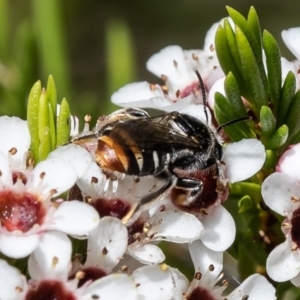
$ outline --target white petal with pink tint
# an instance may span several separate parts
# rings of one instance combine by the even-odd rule
[[[75,168],[69,163],[61,159],[56,158],[52,159],[51,158],[37,164],[33,171],[33,186],[36,187],[40,186],[41,182],[41,176],[42,178],[42,186],[43,194],[45,197],[49,196],[49,192],[55,191],[54,197],[64,192],[73,186],[77,178],[77,173]]]
[[[153,236],[153,240],[165,240],[178,243],[187,243],[200,238],[204,234],[204,229],[202,224],[194,215],[186,213],[179,211],[165,211],[163,212],[158,212],[151,218],[151,222],[152,228],[148,231],[148,236]]]
[[[13,156],[14,160],[20,162],[24,160],[24,154],[29,150],[30,144],[30,135],[29,130],[27,125],[27,121],[24,121],[17,117],[0,116],[0,134],[1,138],[0,151],[4,152],[7,156],[9,150],[16,147],[17,151]]]
[[[173,277],[170,268],[166,266],[166,270],[158,266],[145,266],[139,268],[133,272],[131,276],[135,283],[136,284],[139,296],[139,299],[148,300],[159,300],[172,299],[173,295],[175,292],[175,284],[173,281]]]
[[[264,163],[266,157],[264,145],[256,139],[243,139],[241,141],[229,144],[225,147],[223,160],[226,164],[226,168],[225,172],[226,178],[228,178],[230,183],[235,183],[235,182],[244,180],[252,176],[260,170]]]
[[[106,271],[106,273],[110,273],[115,266],[120,260],[123,256],[126,250],[127,246],[128,236],[128,232],[126,228],[119,219],[111,217],[105,217],[101,219],[99,224],[90,234],[88,240],[87,259],[85,263],[85,267],[94,266]]]
[[[229,247],[230,247],[234,240],[235,239],[236,229],[234,221],[231,215],[223,206],[219,205],[220,206],[215,207],[210,214],[201,218],[205,230],[204,235],[201,240],[206,247],[214,251],[225,251]]]
[[[300,178],[300,168],[297,168],[294,166],[300,162],[300,144],[295,144],[297,145],[290,146],[288,150],[286,150],[280,158],[276,167],[276,171],[285,173],[286,174],[299,180]]]
[[[1,231],[0,238],[0,251],[4,254],[9,257],[18,259],[27,256],[34,251],[38,245],[39,241],[39,237],[37,234],[25,235],[18,234],[18,233],[14,234],[10,234],[8,235],[2,232]]]
[[[248,296],[248,299],[254,299],[273,300],[277,299],[275,294],[276,290],[275,289],[265,277],[259,274],[253,274],[246,279],[232,292],[228,295],[227,299],[230,300],[234,300],[241,299],[245,296]]]
[[[128,246],[127,251],[128,254],[140,262],[144,264],[158,264],[164,261],[165,260],[165,256],[161,249],[155,245],[149,244],[140,245],[135,243]]]
[[[291,245],[287,240],[285,242],[275,247],[268,257],[266,266],[268,275],[274,280],[278,282],[283,282],[289,280],[293,278],[299,274],[300,266],[299,255],[297,251],[291,251]]]
[[[78,177],[81,177],[87,170],[92,161],[92,158],[88,151],[86,150],[82,147],[77,145],[71,144],[67,145],[58,147],[57,149],[50,153],[47,159],[52,158],[58,158],[68,162],[69,163],[75,168]]]
[[[262,194],[264,201],[271,209],[284,216],[291,212],[299,206],[299,203],[295,203],[291,200],[293,196],[294,197],[300,197],[300,186],[298,180],[283,173],[275,172],[265,179],[262,185]]]
[[[79,201],[73,200],[75,201],[65,201],[61,203],[55,213],[54,213],[52,221],[48,229],[57,230],[73,235],[87,237],[90,231],[94,229],[98,226],[100,218],[96,210],[91,206],[85,203]]]
[[[24,297],[26,293],[27,288],[28,288],[25,276],[22,275],[19,270],[11,266],[4,260],[0,259],[0,299],[7,300],[19,300],[24,299]]]
[[[71,242],[67,236],[63,233],[56,231],[49,231],[40,238],[40,242],[38,246],[35,250],[30,256],[28,262],[28,270],[31,278],[36,280],[45,279],[56,279],[67,280],[69,270],[71,265],[70,261],[72,250],[72,246]]]
[[[139,300],[136,287],[132,279],[128,275],[124,274],[111,274],[93,282],[85,289],[83,295],[79,298],[82,300],[91,300],[95,299],[106,300],[115,300],[119,299],[126,300]]]

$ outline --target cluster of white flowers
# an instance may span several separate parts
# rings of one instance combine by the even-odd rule
[[[276,299],[274,287],[261,275],[255,274],[246,279],[237,289],[225,296],[224,291],[228,284],[227,280],[220,281],[223,276],[223,254],[232,244],[235,238],[236,229],[233,217],[222,205],[228,195],[217,196],[203,214],[181,211],[172,202],[170,190],[163,194],[158,200],[142,208],[138,216],[126,223],[121,220],[142,197],[157,188],[161,181],[142,176],[138,182],[130,176],[114,181],[107,179],[88,151],[77,145],[62,146],[50,153],[47,159],[33,166],[28,159],[30,136],[26,122],[14,117],[0,117],[0,252],[8,258],[17,259],[28,257],[28,280],[18,269],[12,266],[5,259],[0,259],[0,299],[146,299],[271,299]],[[112,101],[121,106],[155,108],[166,112],[177,111],[190,114],[205,122],[202,93],[194,70],[199,71],[203,78],[211,110],[213,109],[214,93],[223,89],[224,75],[219,65],[214,48],[214,36],[219,23],[215,23],[207,34],[203,50],[184,50],[178,46],[169,46],[152,56],[147,63],[147,69],[165,81],[163,86],[144,82],[129,84],[113,94]],[[278,164],[277,171],[263,182],[262,193],[265,203],[272,209],[286,218],[281,225],[287,240],[273,250],[267,259],[267,273],[276,282],[292,280],[293,284],[300,287],[299,262],[300,255],[297,225],[300,192],[299,171],[293,167],[300,159],[300,149],[298,145],[285,152]],[[222,162],[226,184],[245,180],[258,172],[263,166],[266,157],[264,145],[256,139],[246,139],[225,145]],[[161,240],[176,243],[187,243],[194,266],[195,276],[191,282],[178,270],[164,264],[165,256],[157,244]],[[74,239],[87,239],[86,261],[82,264],[67,234]],[[299,61],[290,63],[283,58],[284,67],[298,75]],[[298,29],[283,32],[283,38],[289,46]],[[66,201],[66,192],[75,186],[81,190],[69,194],[79,196]],[[294,54],[300,57],[299,52],[295,45]]]

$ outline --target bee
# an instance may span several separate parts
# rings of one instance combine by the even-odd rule
[[[157,117],[150,117],[146,111],[136,108],[124,108],[115,112],[108,116],[100,118],[93,133],[76,138],[71,142],[84,146],[91,144],[94,149],[89,149],[93,154],[96,163],[109,178],[114,179],[127,175],[139,177],[150,175],[164,182],[156,191],[144,196],[126,219],[130,219],[135,212],[142,206],[152,201],[171,188],[171,200],[177,207],[189,211],[195,208],[205,213],[207,209],[220,195],[225,193],[226,187],[226,182],[223,172],[221,162],[223,155],[223,149],[217,137],[219,130],[234,122],[229,122],[215,130],[206,123],[190,115],[174,111]],[[197,73],[204,101],[204,108],[207,121],[206,100],[203,82],[198,72]]]

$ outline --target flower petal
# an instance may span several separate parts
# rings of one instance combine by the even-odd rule
[[[283,282],[291,279],[300,273],[299,272],[300,264],[299,259],[299,255],[296,250],[292,252],[290,242],[286,241],[278,246],[268,255],[266,266],[268,275],[274,280],[278,282]]]
[[[228,300],[241,299],[244,297],[242,296],[248,296],[249,299],[256,299],[273,300],[277,299],[275,294],[276,290],[275,289],[268,281],[265,277],[259,274],[254,274],[250,276],[245,280],[244,280],[242,284],[234,290],[231,294],[227,296]]]
[[[48,196],[50,192],[55,191],[57,192],[52,196],[57,196],[67,190],[73,186],[77,178],[77,173],[75,168],[69,163],[61,159],[55,158],[51,158],[37,164],[33,171],[33,183],[34,187],[40,186],[42,179],[42,187],[44,195]]]
[[[16,154],[13,155],[14,160],[20,162],[24,160],[24,154],[29,150],[30,144],[30,136],[27,121],[24,121],[17,117],[0,116],[0,133],[1,139],[0,150],[6,154],[8,154],[8,151],[12,149],[12,148],[16,148],[17,150]]]
[[[177,269],[172,268],[170,269],[172,273],[173,279],[176,289],[174,294],[172,298],[172,300],[182,300],[183,298],[184,293],[188,290],[189,284],[189,282],[187,278]]]
[[[21,235],[13,234],[7,234],[1,233],[0,236],[0,251],[7,256],[16,259],[25,257],[32,253],[36,248],[38,245],[39,241],[39,237],[37,234],[27,235],[19,234]]]
[[[145,244],[140,246],[135,244],[133,244],[128,246],[127,251],[128,254],[140,262],[144,264],[158,264],[164,261],[165,260],[165,256],[161,249],[155,245],[149,244]]]
[[[3,185],[10,186],[13,184],[12,179],[12,173],[9,164],[8,157],[2,152],[0,152],[0,170],[1,172],[0,181]]]
[[[27,283],[25,278],[26,277],[21,274],[19,270],[11,266],[4,260],[0,259],[0,299],[7,300],[13,300],[24,299],[24,297],[26,293],[27,287]]]
[[[282,173],[275,172],[265,179],[262,185],[262,195],[265,203],[273,210],[279,214],[285,216],[290,212],[297,208],[299,204],[292,201],[292,197],[299,197],[300,193],[300,187],[298,183],[297,179],[294,178]]]
[[[214,269],[209,271],[211,278],[217,278],[221,272],[223,268],[223,252],[221,252],[213,251],[204,246],[200,239],[189,244],[189,249],[192,260],[195,268],[195,272],[201,271],[199,272],[204,273],[209,270],[211,265],[213,265]]]
[[[77,173],[78,178],[82,176],[87,170],[92,161],[92,158],[88,151],[86,150],[82,147],[77,145],[71,144],[67,145],[58,147],[58,148],[49,154],[48,158],[59,158],[64,160],[70,163],[75,169]]]
[[[200,238],[204,234],[204,229],[202,224],[194,215],[186,213],[179,211],[169,211],[157,212],[151,219],[152,228],[148,231],[148,236],[153,236],[153,240],[165,240],[178,243],[187,243]]]
[[[158,300],[171,299],[175,291],[175,285],[173,281],[172,273],[169,267],[165,269],[158,266],[145,266],[139,268],[133,272],[131,276],[135,283],[137,287],[138,293],[140,298],[144,300],[154,300],[152,299]]]
[[[126,228],[121,221],[115,218],[111,217],[105,217],[100,220],[98,227],[91,232],[88,239],[87,259],[85,263],[85,267],[94,266],[104,270],[106,273],[110,273],[115,266],[120,260],[126,251],[128,238],[128,232]]]
[[[112,300],[120,299],[125,300],[138,300],[138,296],[136,287],[132,279],[128,275],[124,274],[112,274],[95,281],[88,286],[84,292],[84,294],[79,298],[82,300],[91,300],[95,299]]]
[[[214,83],[209,91],[208,96],[208,102],[209,106],[213,111],[214,109],[215,97],[215,93],[218,92],[222,94],[223,95],[225,95],[225,91],[224,87],[225,77],[223,77],[215,81],[215,83]]]
[[[33,279],[39,280],[44,279],[51,279],[60,278],[58,279],[66,280],[68,276],[68,272],[70,268],[71,264],[70,262],[72,250],[72,246],[71,242],[67,236],[63,233],[56,231],[49,231],[41,237],[39,245],[36,249],[30,256],[28,262],[28,270],[31,277]]]
[[[175,45],[171,45],[173,46],[168,46],[164,48],[150,57],[146,64],[147,69],[158,77],[161,78],[162,75],[167,76],[167,79],[170,84],[175,86],[179,89],[191,83],[191,80],[189,71],[188,66],[186,63],[184,53],[182,47]],[[195,83],[197,80],[196,74],[193,73]],[[194,70],[190,70],[191,72]]]
[[[80,189],[84,197],[86,196],[95,197],[96,197],[103,192],[104,184],[106,180],[106,177],[102,172],[98,165],[94,162],[92,162],[88,169],[83,176],[76,181],[76,183]]]
[[[213,209],[212,213],[208,215],[203,217],[201,220],[203,224],[204,228],[204,235],[201,239],[204,245],[208,248],[214,251],[225,251],[229,247],[230,247],[234,240],[235,239],[236,229],[234,221],[230,214],[223,206],[219,205]]]
[[[300,33],[300,27],[294,27],[296,28],[291,28],[287,30],[283,30],[281,33],[282,38],[284,42],[289,49],[299,61],[300,59],[300,43],[299,39]]]
[[[187,105],[179,110],[180,113],[182,113],[190,115],[196,118],[201,121],[205,124],[210,124],[211,120],[211,114],[209,109],[207,109],[207,111],[208,119],[206,119],[205,111],[204,109],[204,105],[196,104],[192,103],[192,104]]]
[[[224,152],[224,156],[223,161],[225,162],[226,166],[225,174],[231,183],[244,180],[250,177],[260,170],[263,165],[266,156],[265,152],[265,148],[263,144],[259,140],[255,139],[243,139],[241,141],[229,144],[225,147]]]
[[[300,272],[298,275],[290,280],[292,284],[299,288],[300,286]]]
[[[53,220],[49,226],[49,229],[62,231],[68,234],[75,235],[83,236],[88,235],[89,232],[97,227],[100,219],[98,214],[96,210],[91,206],[85,203],[79,201],[73,200],[75,201],[65,201],[61,203],[56,211],[53,216]]]
[[[157,106],[166,106],[171,104],[170,100],[164,97],[164,93],[159,85],[152,85],[145,81],[143,82],[139,82],[128,84],[121,88],[117,91],[112,94],[111,99],[112,103],[116,104],[123,107],[138,107],[157,108]],[[161,102],[161,105],[158,105],[151,100],[154,98],[159,98]]]

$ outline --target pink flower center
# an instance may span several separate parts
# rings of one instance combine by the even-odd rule
[[[199,83],[197,82],[195,82],[190,85],[189,85],[180,91],[180,98],[184,98],[199,91]]]
[[[77,299],[72,292],[68,291],[64,286],[62,282],[58,281],[50,280],[46,280],[41,282],[40,282],[38,286],[34,286],[27,294],[25,300],[54,300],[52,299],[59,300],[75,300]]]
[[[0,224],[4,227],[9,231],[19,230],[23,232],[26,232],[31,229],[34,224],[41,224],[45,215],[45,211],[41,203],[37,198],[37,196],[29,193],[16,193],[12,191],[8,190],[4,190],[0,192]]]

